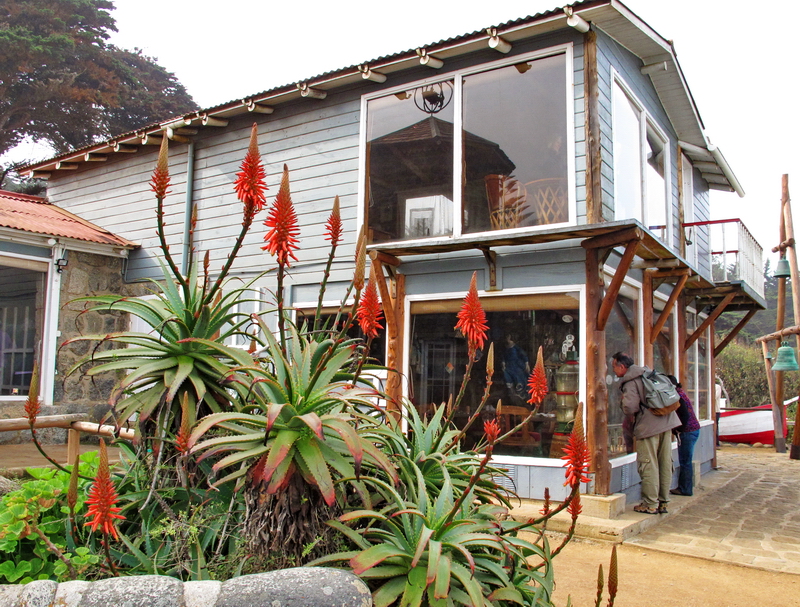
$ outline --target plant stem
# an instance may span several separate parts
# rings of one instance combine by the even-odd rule
[[[32,523],[28,523],[28,526],[41,538],[48,550],[57,556],[67,567],[71,579],[76,581],[78,574],[71,562],[64,554],[44,533],[38,526]]]
[[[203,303],[210,303],[216,293],[221,287],[224,280],[231,268],[247,234],[252,224],[253,218],[250,214],[245,213],[241,231],[238,236],[231,251],[228,256],[220,274],[211,289],[208,293]]]

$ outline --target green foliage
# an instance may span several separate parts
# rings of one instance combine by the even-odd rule
[[[64,152],[169,116],[197,109],[196,105],[174,76],[140,53],[121,50],[107,44],[109,33],[117,30],[111,12],[115,6],[108,0],[5,0],[0,6],[0,118],[0,155],[27,137],[48,142],[59,152]]]
[[[762,352],[760,345],[747,345],[739,343],[731,343],[725,348],[717,359],[716,366],[717,373],[722,379],[730,398],[729,405],[735,407],[749,407],[770,403],[769,393]],[[784,393],[787,399],[793,395],[797,395],[800,388],[800,375],[796,373],[784,373]]]
[[[71,578],[68,562],[80,576],[96,575],[101,557],[95,553],[92,546],[87,546],[88,536],[81,525],[73,525],[67,500],[70,475],[57,470],[32,468],[27,471],[35,479],[24,483],[18,490],[7,493],[0,501],[0,552],[5,553],[0,569],[0,575],[9,583],[25,583],[37,579],[49,579],[65,581]],[[79,470],[82,475],[93,476],[97,473],[98,458],[96,451],[82,455]],[[89,482],[81,480],[78,485],[77,499],[74,511],[77,515],[83,511]]]

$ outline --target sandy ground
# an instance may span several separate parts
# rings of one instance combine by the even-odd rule
[[[648,550],[623,544],[618,546],[619,591],[614,607],[800,607],[800,575],[770,572],[758,569]],[[559,607],[567,606],[568,595],[574,607],[594,607],[596,598],[598,565],[602,564],[606,580],[612,545],[585,540],[573,540],[555,560],[555,576],[557,585],[554,600]],[[604,591],[603,606],[607,604],[607,591]]]

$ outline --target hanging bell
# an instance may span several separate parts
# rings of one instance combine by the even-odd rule
[[[771,351],[768,350],[765,356],[765,359],[770,361],[774,359],[774,357]]]
[[[774,274],[773,274],[775,278],[787,278],[791,276],[790,267],[788,260],[784,257],[781,257],[778,262],[775,269]]]
[[[796,371],[800,369],[797,362],[793,348],[787,342],[783,342],[781,346],[778,349],[776,358],[772,368],[773,371]]]

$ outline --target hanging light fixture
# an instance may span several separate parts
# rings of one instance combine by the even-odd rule
[[[775,361],[772,367],[772,371],[795,371],[800,370],[795,356],[794,349],[786,342],[782,342],[782,346],[778,349]]]
[[[774,278],[787,278],[791,276],[790,267],[788,260],[783,256],[781,256],[776,266],[774,273]]]

